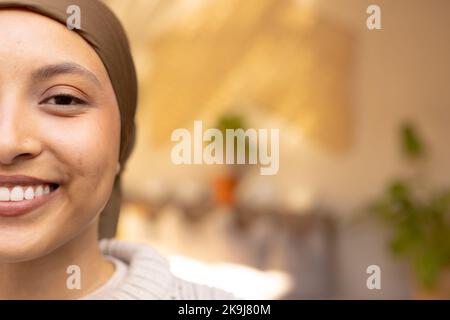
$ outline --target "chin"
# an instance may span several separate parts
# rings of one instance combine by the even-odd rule
[[[1,241],[0,242],[0,263],[16,263],[29,261],[38,259],[46,255],[57,247],[55,239],[50,239],[49,235],[41,234],[43,233],[36,230],[25,231],[27,230],[14,230],[14,233],[10,230],[6,231],[0,226]]]

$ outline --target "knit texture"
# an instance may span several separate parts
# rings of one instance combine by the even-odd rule
[[[108,295],[105,299],[120,300],[152,300],[156,299],[171,300],[225,300],[236,299],[232,294],[216,288],[204,285],[193,283],[179,278],[171,273],[169,261],[163,256],[150,246],[125,242],[116,240],[106,240],[104,239],[100,241],[100,249],[105,256],[109,256],[121,261],[126,265],[127,269],[126,274],[123,279]]]

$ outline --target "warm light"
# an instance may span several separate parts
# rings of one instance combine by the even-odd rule
[[[245,266],[227,263],[209,264],[181,256],[171,256],[170,260],[172,272],[177,276],[181,278],[189,281],[223,289],[242,299],[277,299],[282,297],[291,287],[291,277],[285,273],[277,271],[262,271]]]

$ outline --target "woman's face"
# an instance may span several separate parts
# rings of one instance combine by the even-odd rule
[[[105,67],[93,49],[78,35],[61,24],[41,15],[21,10],[0,9],[0,263],[10,263],[30,260],[43,256],[76,237],[83,231],[97,223],[99,214],[105,205],[112,190],[118,162],[120,138],[120,116],[114,92]],[[50,194],[46,189],[46,185],[50,185]]]

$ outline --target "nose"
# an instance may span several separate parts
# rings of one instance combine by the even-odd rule
[[[34,131],[34,123],[30,116],[30,112],[23,108],[18,107],[17,104],[6,106],[4,104],[0,104],[0,166],[9,166],[27,159],[35,158],[41,151],[41,144]]]

